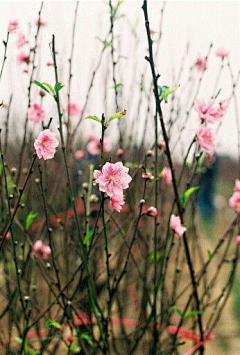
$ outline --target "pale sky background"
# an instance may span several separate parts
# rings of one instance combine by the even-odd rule
[[[223,47],[230,51],[230,59],[235,78],[240,67],[240,3],[235,1],[166,1],[163,25],[163,35],[160,50],[159,60],[156,64],[161,77],[161,85],[168,85],[183,84],[188,75],[187,69],[193,64],[199,54],[206,55],[211,41],[213,45],[208,67],[199,96],[208,99],[212,94],[213,87],[220,64],[220,60],[213,54],[217,47]],[[92,70],[98,60],[101,47],[100,42],[96,40],[96,35],[103,39],[109,28],[109,15],[108,2],[103,0],[96,1],[88,0],[79,3],[73,71],[74,72],[72,98],[81,105],[83,105]],[[137,51],[135,51],[133,38],[127,20],[120,20],[116,27],[116,34],[120,36],[120,54],[126,56],[119,65],[119,74],[124,84],[121,105],[128,110],[129,125],[136,109],[136,104],[138,97],[128,100],[135,95],[129,91],[134,72],[136,70],[136,86],[140,81],[142,72],[147,69],[151,83],[150,69],[146,64],[144,58],[147,46],[143,13],[141,7],[143,1],[133,0],[125,0],[121,12],[126,14],[132,25],[137,22],[137,31],[140,41]],[[41,19],[47,22],[47,26],[41,30],[41,66],[36,79],[43,81],[53,82],[53,69],[46,67],[45,63],[51,60],[49,46],[52,34],[55,33],[61,71],[60,78],[63,83],[67,82],[68,61],[70,50],[72,27],[75,5],[75,1],[45,1]],[[16,63],[17,50],[15,45],[16,35],[12,34],[10,40],[8,51],[8,57],[0,90],[0,99],[7,102],[12,91],[14,96],[13,107],[23,118],[28,104],[24,96],[27,90],[28,79]],[[28,33],[28,24],[35,20],[41,3],[33,0],[28,2],[16,1],[0,2],[0,42],[5,39],[7,26],[10,19],[19,19],[21,31]],[[237,156],[237,137],[234,106],[232,101],[217,140],[217,151]],[[109,83],[109,89],[107,107],[104,98],[102,83],[103,78],[98,76],[90,104],[85,114],[95,114],[100,115],[106,109],[112,114],[112,101],[114,93]],[[158,30],[160,19],[161,1],[148,1],[151,28]],[[173,82],[173,71],[178,72],[183,54],[188,41],[190,45],[189,54],[186,60],[186,71],[180,83]],[[231,88],[229,74],[226,67],[218,87],[222,88],[220,97],[225,98],[230,94]],[[108,73],[111,82],[111,70],[110,55],[108,50],[102,66],[104,73]],[[187,135],[192,134],[199,123],[196,114],[192,112],[192,122],[188,128]],[[49,115],[54,114],[54,109],[51,101],[48,97],[43,105],[49,108]],[[84,122],[83,130],[95,128],[95,124]],[[13,130],[21,132],[21,117]],[[65,104],[67,90],[62,92],[62,100]],[[2,62],[3,46],[0,46],[0,63]],[[239,85],[236,93],[240,97]],[[35,133],[40,131],[35,127]],[[33,99],[37,93],[35,89]],[[2,118],[0,123],[2,127]]]

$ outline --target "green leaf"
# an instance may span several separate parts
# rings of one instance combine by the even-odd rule
[[[182,193],[180,197],[180,199],[182,207],[185,207],[191,195],[199,189],[199,186],[195,186],[193,187],[192,187],[183,192]]]
[[[41,83],[48,88],[51,92],[54,97],[55,95],[56,94],[54,89],[51,84],[44,82]]]
[[[42,89],[51,95],[51,92],[41,83],[35,80],[33,82]]]
[[[94,234],[94,229],[90,230],[84,237],[83,239],[83,243],[85,246],[90,239],[91,239]]]
[[[1,162],[0,164],[0,177],[2,174],[3,168],[3,164]]]
[[[28,231],[30,227],[34,220],[38,217],[38,213],[36,213],[32,211],[30,212],[29,213],[26,218],[25,226],[25,230]]]
[[[175,86],[171,88],[167,87],[162,87],[162,90],[160,95],[160,99],[165,101],[166,103],[167,101],[168,96],[174,92],[178,89],[178,86]]]
[[[123,111],[115,113],[114,115],[110,116],[109,121],[108,119],[108,123],[115,119],[123,116],[126,115],[126,110],[123,110]]]
[[[196,315],[202,314],[203,312],[202,311],[194,310],[195,311],[191,311],[185,314],[183,318],[185,320]]]
[[[129,168],[132,169],[136,169],[134,168],[138,167],[139,164],[138,163],[130,162],[126,162],[124,165]]]
[[[160,253],[158,252],[155,253],[157,254],[152,253],[149,255],[150,261],[160,261],[161,257]]]
[[[58,93],[64,86],[64,85],[60,83],[56,83],[54,87],[55,92]]]
[[[121,83],[117,83],[114,85],[114,89],[116,89],[116,90],[122,86],[124,85]]]
[[[172,307],[173,311],[175,311],[177,314],[178,312],[178,314],[182,319],[182,312],[179,307],[175,306]]]
[[[212,260],[213,256],[214,256],[210,250],[207,250],[209,260]]]
[[[56,321],[52,321],[51,319],[47,318],[45,321],[45,325],[48,327],[53,327],[57,329],[61,329],[61,325],[60,323]]]
[[[21,338],[16,336],[15,339],[17,343],[22,344],[22,339]]]
[[[88,333],[82,333],[80,336],[80,338],[84,339],[85,340],[86,340],[89,345],[93,345],[93,343],[92,336]]]
[[[99,122],[101,125],[101,119],[99,117],[90,115],[88,116],[84,119],[89,119]]]
[[[71,345],[70,349],[72,353],[76,354],[80,353],[81,349],[81,347],[74,344],[71,344]]]

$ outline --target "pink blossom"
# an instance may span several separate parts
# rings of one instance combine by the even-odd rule
[[[79,116],[77,115],[81,114],[82,111],[79,106],[75,103],[69,103],[64,110],[66,112],[70,115],[68,116]]]
[[[88,139],[89,143],[88,143],[86,148],[88,152],[92,155],[98,155],[100,152],[100,138],[92,134],[91,133],[88,137]],[[107,137],[105,137],[104,140],[103,147],[103,151],[105,152],[110,152],[112,147],[110,139]]]
[[[67,342],[71,343],[73,340],[72,336],[70,335],[68,335],[66,339],[67,341]]]
[[[235,182],[235,191],[236,191],[240,192],[240,180],[238,179],[236,179]]]
[[[228,51],[223,48],[217,48],[215,52],[216,56],[220,57],[222,59],[226,58],[227,56],[228,58],[229,52],[230,51]]]
[[[229,200],[229,203],[230,207],[234,208],[236,211],[236,212],[240,213],[240,191],[235,191]]]
[[[118,156],[122,156],[124,152],[124,150],[120,148],[118,150],[117,148],[116,155]]]
[[[46,260],[51,253],[51,250],[49,246],[44,245],[42,241],[41,240],[37,240],[33,245],[32,256],[37,256],[43,259],[44,260]]]
[[[196,61],[195,63],[195,67],[196,67],[198,71],[202,72],[206,70],[207,68],[207,61],[205,57],[203,57],[199,56]]]
[[[197,139],[197,144],[199,144],[202,148],[205,153],[211,156],[214,154],[214,146],[213,137],[211,131],[206,127],[204,125],[200,125],[196,133]]]
[[[28,65],[30,62],[30,55],[23,52],[21,52],[17,57],[17,63],[20,65],[26,63]]]
[[[177,237],[182,237],[184,233],[185,233],[187,229],[181,223],[180,217],[173,214],[172,213],[170,220],[170,228],[174,230],[176,238]]]
[[[203,100],[196,100],[194,105],[196,110],[199,114],[200,119],[203,121],[205,121],[211,123],[215,122],[217,119],[221,117],[221,112],[219,111],[219,107],[215,106],[213,100],[211,100],[208,102],[207,103]]]
[[[165,142],[159,142],[158,145],[159,148],[165,150],[166,150],[166,146]]]
[[[17,48],[22,48],[26,43],[26,39],[25,35],[21,32],[20,33],[19,31],[18,36],[16,43]]]
[[[172,183],[172,176],[171,169],[169,168],[165,168],[163,171],[163,179],[166,184],[169,185]]]
[[[146,213],[148,216],[157,217],[158,215],[158,211],[156,207],[152,206],[148,208],[146,212]]]
[[[11,20],[8,25],[8,32],[11,33],[13,32],[18,28],[19,22],[18,20]]]
[[[152,181],[154,178],[154,177],[150,171],[145,171],[147,172],[142,173],[142,178],[147,180],[151,179]]]
[[[77,150],[75,153],[75,159],[77,160],[81,160],[84,156],[84,151],[82,150]]]
[[[157,32],[153,29],[150,29],[150,34],[153,35]]]
[[[38,103],[33,103],[28,109],[28,119],[33,122],[37,123],[44,120],[45,118],[45,113],[41,105],[37,104]]]
[[[54,65],[54,63],[52,62],[47,62],[46,65],[47,66],[49,67]]]
[[[8,232],[7,232],[4,237],[5,241],[6,240],[9,240],[11,238],[11,234]],[[1,236],[0,235],[0,239],[4,238]]]
[[[154,151],[152,150],[148,150],[147,152],[147,156],[153,156],[154,155]]]
[[[34,145],[37,155],[39,159],[43,158],[44,160],[51,159],[54,157],[56,151],[56,147],[60,144],[59,143],[55,135],[55,133],[51,132],[48,128],[40,133],[38,137],[35,141]]]
[[[109,162],[105,163],[102,169],[102,172],[98,170],[94,170],[94,178],[96,179],[96,183],[99,184],[99,190],[103,192],[105,192],[111,197],[115,195],[117,195],[121,196],[123,192],[123,190],[128,188],[129,184],[132,179],[130,175],[128,174],[129,168],[123,166],[122,162],[112,163],[107,163]]]
[[[118,212],[120,212],[122,208],[123,205],[125,204],[124,199],[124,198],[123,194],[119,194],[121,195],[114,195],[110,197],[110,204],[111,208],[117,211]]]
[[[236,242],[239,246],[240,244],[240,236],[239,234],[236,238]]]

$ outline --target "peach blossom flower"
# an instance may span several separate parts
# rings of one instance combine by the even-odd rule
[[[41,240],[37,240],[33,245],[32,256],[37,256],[44,260],[46,260],[51,253],[51,250],[49,246],[44,245],[42,241]]]
[[[78,116],[82,111],[80,107],[75,103],[70,103],[65,107],[64,111],[68,113],[70,117],[71,116],[74,117],[74,116]]]
[[[194,106],[196,110],[199,114],[200,119],[207,122],[212,123],[222,116],[220,110],[219,112],[219,107],[215,106],[213,100],[211,100],[208,102],[207,103],[203,100],[196,100],[194,104]]]
[[[158,145],[159,148],[165,150],[166,150],[166,146],[165,142],[159,142]]]
[[[180,217],[173,214],[172,213],[170,220],[170,228],[174,230],[176,238],[177,237],[182,237],[183,235],[186,231],[187,230],[186,227],[181,224],[181,222]]]
[[[123,149],[119,148],[118,150],[117,148],[116,155],[120,157],[121,156],[123,155],[124,151]]]
[[[96,183],[99,184],[99,190],[103,192],[105,192],[111,197],[115,195],[122,195],[124,189],[127,189],[132,179],[130,175],[128,174],[129,168],[123,166],[122,162],[112,163],[107,163],[109,162],[105,163],[102,169],[102,172],[98,170],[95,170],[93,175],[96,180]]]
[[[38,103],[33,103],[28,109],[28,119],[33,122],[37,123],[44,120],[45,118],[45,113],[41,105],[37,104]]]
[[[19,21],[17,20],[11,20],[8,25],[8,32],[11,33],[15,31],[16,31],[17,27],[18,29]]]
[[[142,178],[147,180],[151,179],[152,181],[154,178],[154,177],[150,171],[145,171],[147,172],[142,173]]]
[[[203,125],[200,125],[196,133],[197,140],[197,144],[199,144],[202,148],[205,153],[211,156],[214,154],[214,146],[213,137],[211,132],[208,128]]]
[[[17,57],[17,62],[19,65],[24,64],[24,63],[28,65],[30,62],[30,55],[23,52],[21,52]]]
[[[223,48],[217,48],[215,52],[216,56],[220,57],[222,59],[226,58],[227,56],[228,58],[229,52],[230,51],[228,51]]]
[[[163,171],[163,179],[166,184],[169,185],[172,183],[172,176],[171,169],[169,168],[165,168]]]
[[[239,246],[240,244],[240,236],[239,234],[236,238],[236,242]]]
[[[236,212],[240,213],[240,193],[239,191],[235,191],[229,200],[229,203],[230,207],[234,208],[236,211]]]
[[[55,156],[56,148],[59,144],[55,134],[48,129],[41,131],[38,137],[35,141],[34,145],[37,155],[39,159],[43,158],[44,160],[51,159]]]
[[[26,43],[26,39],[25,35],[21,32],[19,32],[18,35],[16,43],[17,48],[22,48]]]
[[[118,212],[120,212],[122,208],[123,205],[125,204],[124,199],[124,198],[123,194],[119,194],[121,195],[114,195],[110,197],[110,204],[111,208],[117,211]]]
[[[8,232],[7,232],[4,237],[5,241],[6,240],[9,240],[11,238],[11,234]],[[0,235],[0,239],[4,238],[1,236]]]
[[[195,64],[196,69],[201,72],[205,71],[207,68],[207,61],[205,57],[199,56],[196,61]]]
[[[75,159],[77,160],[81,160],[84,156],[84,151],[82,150],[77,150],[75,153]]]
[[[158,216],[158,211],[156,207],[152,206],[148,208],[146,212],[147,215],[150,216],[154,217]]]
[[[100,138],[97,137],[97,136],[90,134],[88,137],[88,139],[89,143],[88,143],[86,148],[88,152],[92,155],[96,155],[100,154]],[[107,137],[105,137],[104,140],[103,147],[103,151],[105,152],[110,152],[112,147],[110,139]]]

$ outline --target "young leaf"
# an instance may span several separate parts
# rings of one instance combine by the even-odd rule
[[[152,253],[149,255],[150,260],[153,261],[160,261],[161,257],[160,253],[158,251],[156,254]]]
[[[84,237],[83,239],[83,243],[85,246],[90,239],[91,239],[94,233],[94,229],[90,230]]]
[[[30,227],[34,220],[38,217],[38,213],[36,213],[32,211],[30,212],[29,213],[26,218],[25,226],[25,230],[28,231]]]
[[[213,256],[212,252],[209,250],[207,251],[209,260],[212,260]]]
[[[80,337],[85,340],[86,340],[89,345],[93,345],[93,343],[92,336],[88,333],[82,333]]]
[[[177,90],[178,86],[173,86],[175,87],[169,88],[168,89],[164,91],[164,89],[160,97],[162,99],[160,100],[164,100],[166,103],[167,101],[168,96]]]
[[[64,86],[64,85],[60,83],[56,83],[54,87],[55,92],[58,93]]]
[[[172,308],[177,314],[178,312],[178,314],[182,319],[182,312],[179,307],[175,306],[172,307]]]
[[[54,97],[55,95],[56,94],[54,89],[53,88],[51,84],[44,82],[41,83],[48,88],[51,92]]]
[[[45,325],[48,327],[53,327],[57,329],[61,329],[61,324],[56,321],[53,321],[49,318],[48,317],[45,321]]]
[[[36,80],[32,81],[43,90],[50,94],[51,96],[51,92],[41,83]]]
[[[88,116],[84,119],[89,119],[94,120],[100,123],[101,123],[101,119],[99,117],[90,115]]]
[[[195,311],[191,311],[185,314],[183,318],[185,320],[196,315],[202,314],[203,312],[202,311],[194,310]]]
[[[109,121],[108,119],[108,123],[115,119],[123,116],[127,114],[125,113],[128,111],[124,110],[123,111],[115,113],[114,115],[110,116]]]
[[[180,197],[180,199],[182,207],[185,207],[187,203],[188,200],[193,193],[199,189],[199,186],[195,186],[193,187],[192,187],[183,192],[182,193]]]

